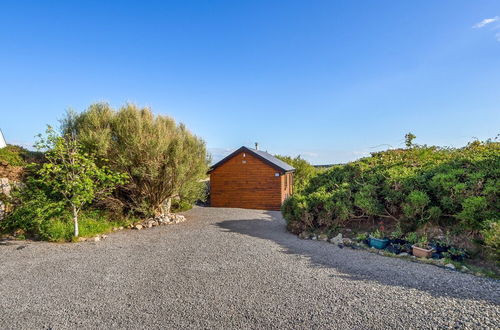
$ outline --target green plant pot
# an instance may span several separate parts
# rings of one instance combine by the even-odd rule
[[[369,242],[370,247],[373,247],[377,249],[383,249],[388,245],[389,241],[388,239],[381,239],[370,237]]]

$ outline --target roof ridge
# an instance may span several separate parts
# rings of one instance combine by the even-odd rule
[[[286,163],[267,152],[256,149],[251,148],[244,146],[242,146],[215,164],[210,167],[209,173],[227,161],[235,156],[242,151],[246,150],[259,158],[266,163],[284,172],[292,172],[296,169]]]

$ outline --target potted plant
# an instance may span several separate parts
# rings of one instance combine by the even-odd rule
[[[377,229],[370,236],[369,243],[370,247],[373,247],[379,249],[383,249],[388,245],[389,241],[389,239],[385,238],[384,233],[381,231]]]
[[[414,256],[421,258],[428,258],[432,256],[433,249],[429,244],[426,236],[422,236],[419,241],[413,245],[412,246],[412,252]]]

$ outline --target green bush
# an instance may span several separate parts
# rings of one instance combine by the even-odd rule
[[[294,195],[283,204],[282,211],[291,228],[295,231],[327,230],[330,225],[342,225],[349,219],[374,219],[391,221],[405,232],[414,231],[429,224],[448,227],[459,232],[470,232],[474,238],[479,234],[489,238],[489,243],[495,237],[493,228],[500,222],[500,143],[492,141],[479,142],[475,141],[462,148],[457,149],[415,145],[411,142],[407,149],[397,149],[374,153],[370,156],[348,164],[335,166],[310,178],[302,191]]]
[[[204,188],[206,184],[200,180],[207,178],[208,165],[210,161],[204,141],[190,132],[183,124],[178,124],[170,117],[155,114],[148,108],[140,108],[130,103],[117,110],[112,109],[107,103],[92,104],[86,111],[79,114],[69,112],[63,123],[63,132],[76,136],[86,151],[96,155],[101,159],[108,160],[104,163],[113,171],[128,174],[129,183],[121,187],[114,193],[114,197],[122,202],[129,210],[146,216],[168,212],[165,206],[177,198],[189,203],[205,197]]]
[[[298,193],[302,192],[305,187],[310,179],[316,174],[322,170],[317,169],[308,162],[299,156],[293,158],[289,156],[274,155],[279,159],[285,162],[295,168],[293,180],[293,187],[294,191]]]
[[[50,193],[39,186],[33,181],[28,181],[24,188],[13,192],[13,199],[16,204],[13,211],[3,220],[0,223],[0,232],[6,233],[21,232],[22,235],[32,238],[56,242],[69,241],[73,240],[74,228],[71,212],[67,208],[58,196]],[[109,216],[105,211],[99,210],[86,209],[82,211],[79,222],[80,232],[80,236],[85,237],[93,236],[111,231],[113,227],[125,226],[132,221],[126,218],[121,218],[111,221],[109,220]]]
[[[5,147],[0,149],[0,163],[5,163],[12,166],[24,166],[31,162],[38,161],[43,157],[42,153],[30,151],[22,147],[14,145],[8,145]]]
[[[500,259],[500,221],[492,221],[488,223],[487,228],[482,231],[483,236],[485,244],[491,251],[495,257],[498,263]]]

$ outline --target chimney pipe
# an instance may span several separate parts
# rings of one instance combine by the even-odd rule
[[[255,149],[258,150],[258,142],[255,142]]]

